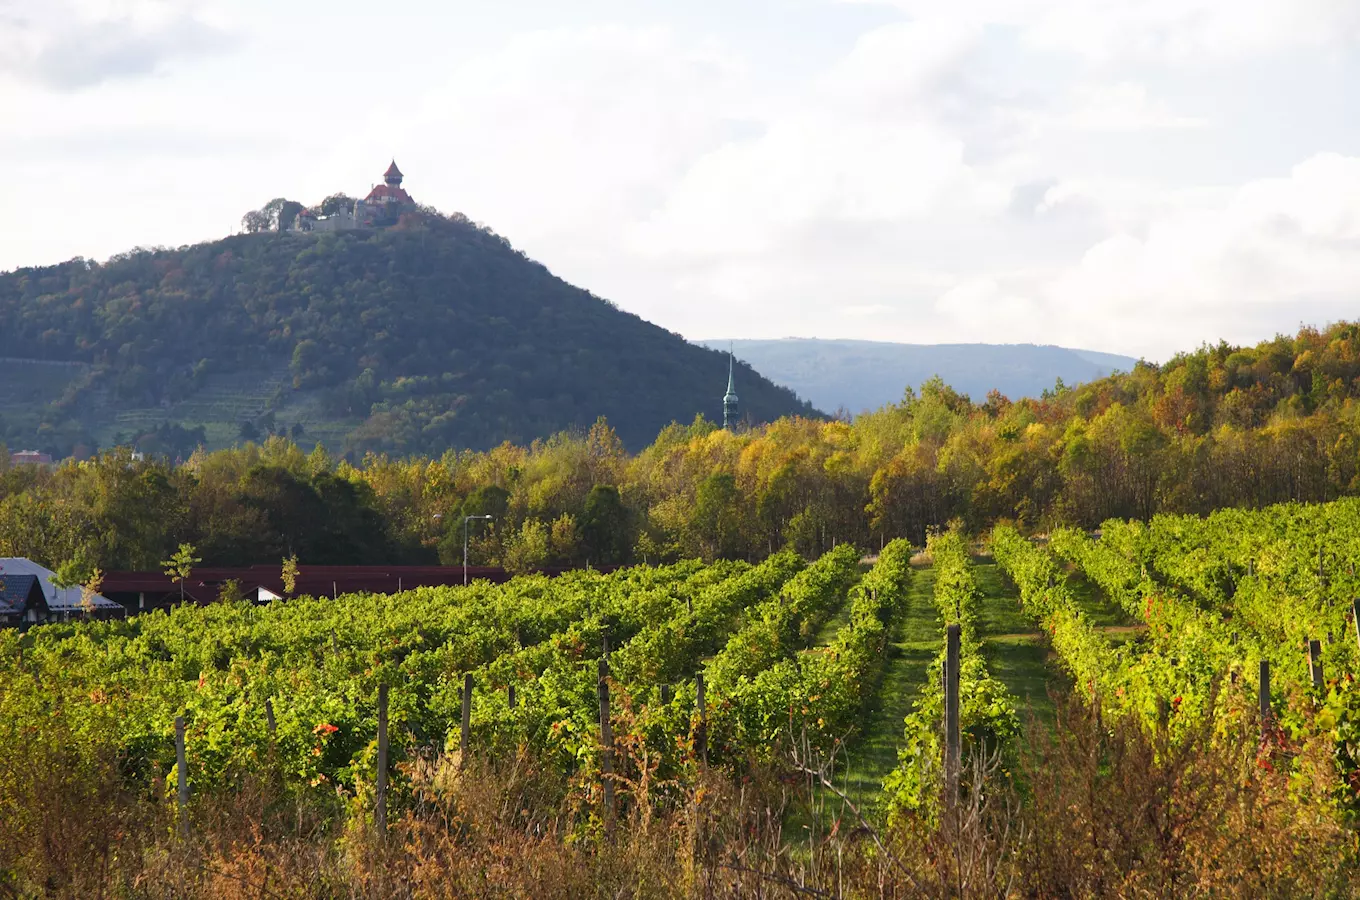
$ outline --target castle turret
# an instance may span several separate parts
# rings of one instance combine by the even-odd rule
[[[365,216],[373,212],[380,218],[386,217],[387,204],[415,204],[412,199],[402,187],[403,175],[393,160],[384,174],[384,184],[376,185],[363,201],[366,207]]]
[[[727,430],[734,430],[736,425],[738,413],[738,399],[734,387],[734,358],[731,350],[729,350],[729,378],[726,392],[723,398],[723,427]]]

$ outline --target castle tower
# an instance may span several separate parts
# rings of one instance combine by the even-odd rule
[[[738,398],[734,389],[734,359],[731,349],[729,349],[729,378],[726,392],[723,398],[723,428],[730,431],[735,430],[738,412]]]
[[[372,213],[376,224],[386,220],[395,221],[395,214],[391,211],[400,207],[389,204],[413,205],[414,201],[402,187],[403,175],[393,160],[384,174],[384,183],[375,186],[364,200],[363,218],[367,219]]]

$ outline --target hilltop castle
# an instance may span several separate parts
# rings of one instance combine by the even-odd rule
[[[414,201],[401,186],[404,176],[393,159],[383,176],[383,183],[374,186],[367,196],[350,204],[340,206],[328,215],[322,215],[316,210],[304,209],[298,213],[287,230],[295,232],[317,232],[340,231],[377,227],[393,224],[403,207],[414,206]]]

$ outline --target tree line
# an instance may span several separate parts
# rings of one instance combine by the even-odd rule
[[[216,452],[198,451],[180,465],[119,449],[50,469],[17,465],[0,470],[0,555],[26,556],[53,567],[72,560],[104,569],[154,569],[187,542],[211,565],[259,563],[295,556],[304,564],[460,563],[466,516],[492,516],[467,523],[472,561],[522,570],[536,566],[668,561],[684,557],[759,559],[787,546],[812,557],[843,541],[873,549],[898,536],[922,543],[928,529],[957,519],[974,531],[1005,520],[1032,531],[1065,524],[1093,527],[1110,517],[1145,519],[1159,512],[1203,513],[1220,507],[1259,506],[1288,500],[1323,501],[1360,492],[1360,327],[1344,323],[1246,347],[1207,346],[1159,366],[1140,364],[1133,372],[1015,402],[994,393],[978,404],[934,378],[895,403],[847,422],[788,417],[731,433],[702,418],[668,426],[644,449],[631,454],[607,421],[530,443],[407,458],[375,453],[348,460],[277,437]]]

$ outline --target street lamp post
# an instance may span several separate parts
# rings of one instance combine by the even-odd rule
[[[492,520],[494,516],[488,515],[470,515],[464,517],[464,536],[463,559],[463,583],[466,587],[468,583],[468,534],[470,521],[475,520]]]

